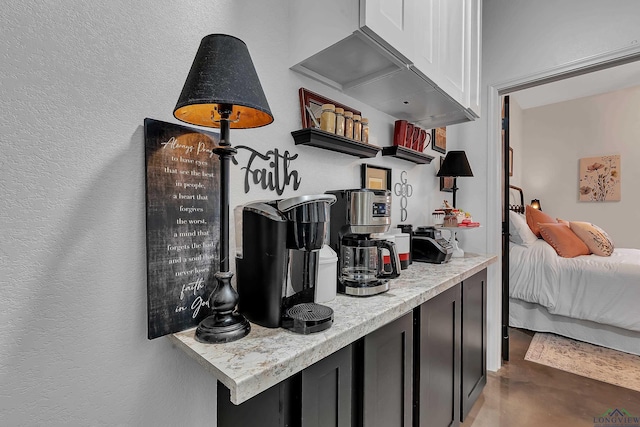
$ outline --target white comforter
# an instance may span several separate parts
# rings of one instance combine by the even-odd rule
[[[510,296],[519,299],[544,306],[553,314],[597,322],[640,332],[640,249],[632,249],[616,248],[610,257],[603,257],[592,255],[569,258],[561,258],[550,245],[541,239],[528,247],[512,244],[510,250],[510,270],[509,274]]]

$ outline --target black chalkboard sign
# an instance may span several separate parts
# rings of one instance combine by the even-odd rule
[[[214,274],[218,269],[219,247],[219,158],[212,152],[220,135],[147,118],[144,122],[146,170],[147,256],[147,284],[148,338],[152,339],[171,333],[182,331],[196,325],[211,313],[207,305],[209,297],[215,286]]]

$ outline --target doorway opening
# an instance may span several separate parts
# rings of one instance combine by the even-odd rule
[[[640,65],[640,51],[636,48],[609,54],[550,70],[515,81],[506,82],[490,87],[488,92],[490,108],[488,114],[489,124],[499,123],[499,127],[489,125],[489,140],[494,141],[495,159],[500,159],[500,164],[495,165],[500,171],[496,184],[500,187],[500,201],[494,205],[500,205],[498,214],[502,219],[501,226],[500,245],[502,249],[502,273],[501,320],[501,353],[503,361],[509,361],[509,220],[509,200],[510,172],[513,168],[512,159],[509,153],[509,109],[507,105],[503,111],[503,100],[515,95],[521,91],[573,81],[586,76],[593,77],[599,74],[622,68],[626,64],[636,63]],[[599,92],[593,92],[594,88],[588,87],[582,96],[588,96],[621,89],[623,87],[613,88]],[[615,83],[615,78],[608,77],[607,83]],[[581,95],[577,95],[563,100],[577,99]],[[549,103],[564,101],[560,99]]]

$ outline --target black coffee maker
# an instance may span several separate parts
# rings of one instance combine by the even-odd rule
[[[247,319],[259,325],[272,328],[281,327],[300,333],[307,334],[324,330],[333,324],[333,309],[313,302],[318,269],[319,251],[323,246],[330,213],[330,207],[336,200],[334,196],[325,195],[302,196],[274,201],[249,203],[241,209],[241,226],[236,220],[236,227],[240,227],[242,232],[241,242],[236,243],[242,249],[236,253],[237,287],[239,296],[238,309]]]
[[[388,280],[400,276],[400,262],[395,243],[373,237],[374,233],[385,233],[389,229],[391,221],[391,193],[385,190],[352,189],[326,192],[335,196],[337,200],[331,210],[330,233],[330,245],[338,255],[338,292],[355,296],[369,296],[388,291],[390,287]],[[391,272],[384,271],[383,249],[389,250],[391,263]]]

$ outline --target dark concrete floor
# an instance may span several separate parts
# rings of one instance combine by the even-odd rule
[[[505,363],[499,371],[489,373],[486,387],[462,426],[467,427],[533,427],[548,426],[569,427],[578,426],[593,427],[598,424],[594,418],[612,409],[624,409],[633,416],[640,417],[640,393],[629,389],[619,387],[524,360],[533,332],[511,329],[510,338],[510,361]]]

